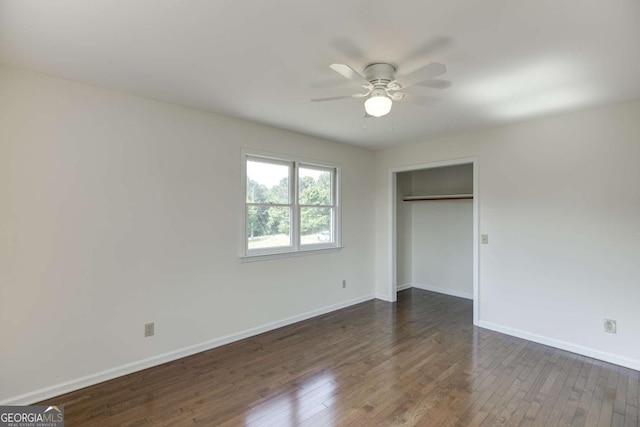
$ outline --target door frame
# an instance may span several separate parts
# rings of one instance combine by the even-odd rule
[[[480,296],[479,257],[479,158],[474,156],[406,166],[391,168],[388,173],[389,187],[389,199],[390,213],[389,217],[390,245],[389,249],[390,257],[390,276],[388,282],[388,293],[391,302],[395,302],[397,298],[397,221],[396,215],[397,211],[397,174],[403,172],[468,164],[473,164],[473,286],[473,324],[477,326],[479,321],[479,300]]]

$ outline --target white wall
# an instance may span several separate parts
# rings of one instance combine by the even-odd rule
[[[412,209],[411,204],[403,202],[403,197],[412,194],[412,172],[403,172],[397,174],[396,211],[397,230],[396,253],[397,264],[396,275],[396,287],[402,289],[413,286],[413,232]]]
[[[0,66],[0,330],[0,401],[27,402],[175,356],[177,350],[306,313],[369,298],[373,295],[373,218],[361,212],[373,212],[373,152],[229,118]],[[250,263],[239,262],[241,204],[241,146],[342,164],[342,225],[344,249],[337,252]],[[143,323],[155,321],[156,336],[143,338]],[[341,287],[342,278],[348,280],[347,290]]]
[[[489,245],[480,245],[479,319],[480,325],[640,369],[640,312],[637,307],[640,296],[640,171],[640,101],[527,122],[434,141],[426,141],[376,153],[376,291],[381,294],[390,294],[390,271],[389,168],[474,156],[479,156],[479,206],[480,232],[489,234]],[[603,332],[603,318],[617,319],[619,332],[615,335]]]
[[[473,194],[473,164],[469,164],[455,165],[443,167],[420,169],[411,172],[412,186],[412,192],[417,195],[467,194]]]
[[[472,200],[444,200],[425,202],[411,202],[412,210],[413,248],[412,252],[413,280],[414,287],[466,298],[473,299],[473,204]]]

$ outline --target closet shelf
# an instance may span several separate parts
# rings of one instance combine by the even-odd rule
[[[421,195],[407,196],[403,197],[403,201],[425,201],[448,200],[466,200],[473,199],[473,194],[451,194],[447,195]]]

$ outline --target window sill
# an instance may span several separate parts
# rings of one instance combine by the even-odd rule
[[[339,246],[335,247],[314,249],[309,249],[292,252],[272,253],[266,254],[250,255],[240,256],[240,262],[243,263],[261,261],[284,258],[304,256],[319,254],[338,252],[345,247],[343,246]]]

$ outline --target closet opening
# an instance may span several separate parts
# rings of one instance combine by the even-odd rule
[[[392,169],[390,173],[391,203],[391,254],[390,301],[396,301],[397,292],[411,287],[473,300],[473,321],[477,326],[479,315],[478,235],[478,193],[477,188],[478,166],[477,158],[466,158]]]

